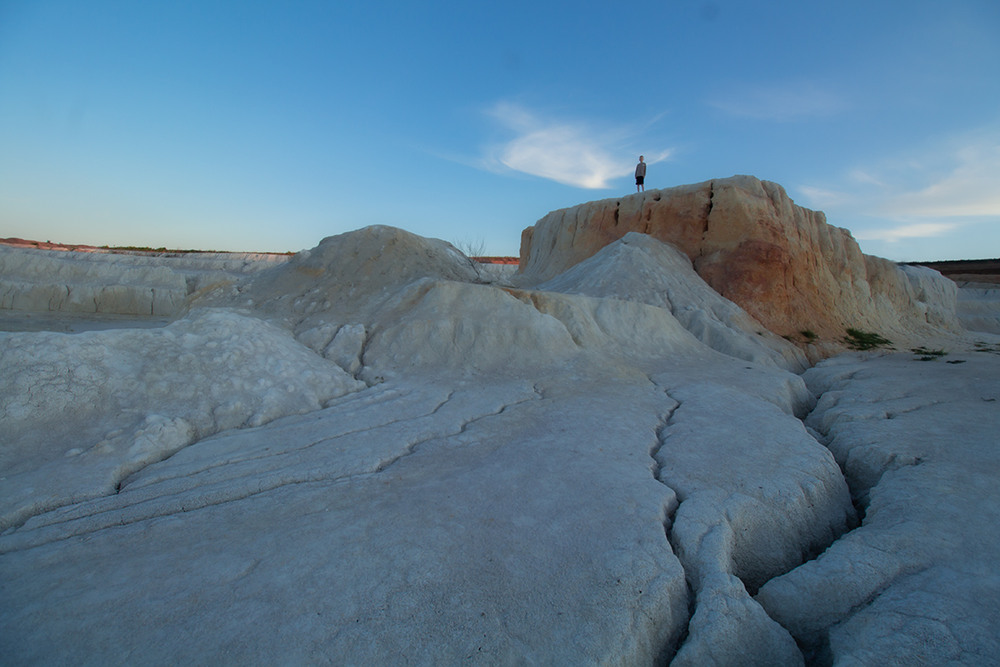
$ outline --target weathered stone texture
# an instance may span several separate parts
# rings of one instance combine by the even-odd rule
[[[864,255],[848,231],[827,224],[825,214],[795,205],[780,185],[748,176],[734,177],[594,202],[550,213],[522,233],[520,280],[525,285],[542,282],[568,269],[629,232],[641,232],[674,245],[689,256],[697,273],[720,294],[734,302],[776,334],[795,337],[808,330],[829,344],[838,341],[848,327],[877,332],[891,338],[919,336],[930,325],[958,330],[953,293],[931,290],[934,296],[946,300],[929,308],[914,289],[906,274],[894,262]],[[928,309],[938,316],[928,323]]]

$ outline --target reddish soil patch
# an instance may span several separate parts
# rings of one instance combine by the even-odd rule
[[[93,252],[99,249],[95,246],[87,245],[64,244],[29,240],[18,238],[4,238],[0,240],[0,244],[15,247],[65,251]]]
[[[47,241],[43,242],[18,238],[0,238],[0,244],[12,247],[62,251],[130,254],[139,253],[145,253],[162,255],[167,254],[173,255],[206,253],[215,254],[242,254],[265,255],[289,255],[294,254],[289,252],[281,253],[245,251],[247,252],[233,251],[202,250],[140,247],[125,247],[95,246],[84,244],[70,244],[56,243]]]

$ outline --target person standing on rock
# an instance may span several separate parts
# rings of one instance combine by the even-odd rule
[[[637,192],[644,191],[644,179],[646,172],[646,164],[642,155],[640,155],[639,162],[636,167],[635,173]]]

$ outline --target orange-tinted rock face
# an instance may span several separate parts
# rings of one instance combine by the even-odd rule
[[[794,282],[789,274],[790,258],[787,249],[769,242],[752,239],[738,245],[730,252],[717,252],[699,259],[696,269],[701,277],[723,296],[740,305],[755,318],[766,324],[788,315],[791,290]]]
[[[774,332],[794,337],[807,330],[829,340],[840,340],[848,326],[881,333],[925,323],[905,274],[893,263],[864,256],[848,231],[827,224],[824,214],[795,205],[780,185],[745,175],[593,202],[551,213],[522,233],[520,272],[527,283],[544,280],[558,274],[633,230],[675,245],[690,257],[698,274],[719,293],[732,300]]]

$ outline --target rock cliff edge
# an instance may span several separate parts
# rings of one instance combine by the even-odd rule
[[[893,340],[920,338],[932,329],[960,330],[955,315],[956,287],[941,275],[918,267],[903,267],[882,258],[864,255],[849,231],[827,224],[824,214],[794,204],[781,185],[747,176],[725,178],[587,203],[550,213],[522,232],[520,280],[524,285],[541,283],[565,271],[631,232],[640,232],[676,246],[689,257],[697,274],[721,295],[734,302],[774,333],[807,343],[815,339],[829,354],[848,328],[874,332]]]

